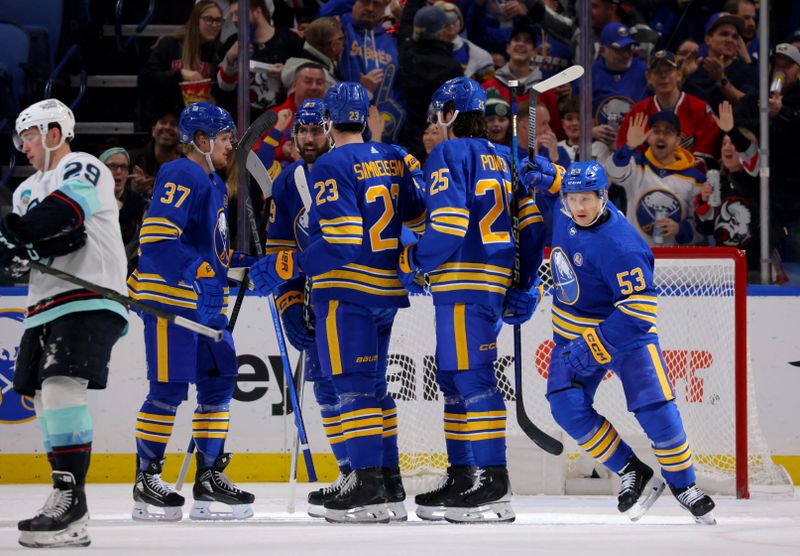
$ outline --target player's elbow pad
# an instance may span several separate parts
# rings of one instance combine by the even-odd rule
[[[56,192],[47,196],[42,202],[22,216],[14,214],[9,215],[9,223],[13,230],[24,242],[29,243],[52,238],[69,233],[83,227],[85,215],[81,205]]]

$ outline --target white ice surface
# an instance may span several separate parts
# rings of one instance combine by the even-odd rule
[[[130,520],[131,485],[88,485],[92,546],[88,549],[59,549],[56,554],[70,553],[149,556],[154,555],[201,555],[256,554],[265,556],[332,555],[479,556],[503,556],[511,554],[566,556],[575,554],[627,556],[684,555],[800,555],[800,489],[793,497],[757,496],[749,500],[717,498],[716,527],[696,525],[667,492],[641,521],[633,524],[615,510],[616,499],[606,496],[517,496],[513,503],[518,519],[511,525],[459,525],[420,522],[413,514],[413,500],[406,501],[411,521],[403,524],[379,525],[332,525],[305,515],[305,497],[310,485],[298,485],[295,514],[287,514],[287,484],[241,484],[256,495],[255,517],[245,522],[194,522],[185,517],[181,523],[144,524]],[[46,499],[50,488],[44,485],[0,485],[0,554],[30,552],[17,544],[16,521],[30,516]],[[189,500],[183,511],[188,516]]]

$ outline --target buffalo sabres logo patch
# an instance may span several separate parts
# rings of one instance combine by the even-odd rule
[[[573,262],[574,262],[576,266],[582,266],[583,262],[583,258],[581,253],[580,252],[576,252],[573,256]]]
[[[580,289],[577,276],[566,253],[559,247],[555,247],[551,254],[551,269],[556,295],[558,300],[568,305],[572,305],[576,303],[579,297]]]

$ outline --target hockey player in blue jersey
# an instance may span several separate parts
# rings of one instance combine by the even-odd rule
[[[476,81],[463,77],[449,80],[438,89],[431,100],[447,140],[433,148],[425,167],[428,224],[420,241],[405,247],[398,266],[400,279],[411,289],[418,274],[428,275],[435,308],[437,380],[444,397],[444,426],[449,465],[445,479],[438,489],[416,496],[418,517],[429,520],[446,519],[453,522],[514,521],[505,444],[506,410],[503,396],[498,389],[493,367],[497,354],[497,339],[502,319],[511,324],[520,324],[530,318],[538,301],[538,289],[532,287],[542,250],[543,224],[538,209],[528,195],[518,200],[521,268],[527,270],[511,288],[515,254],[510,206],[513,200],[508,148],[496,146],[485,138],[485,93]]]
[[[309,207],[305,206],[304,201],[310,203],[313,192],[309,187],[309,175],[315,161],[329,149],[329,140],[324,131],[324,105],[322,99],[305,99],[294,115],[292,138],[302,159],[285,167],[274,183],[266,246],[266,253],[271,254],[286,249],[302,250],[308,247]],[[298,277],[283,284],[276,291],[276,304],[290,343],[299,351],[304,352],[304,370],[305,380],[314,384],[314,395],[320,407],[324,429],[340,471],[339,475],[332,485],[309,493],[308,498],[309,507],[308,512],[312,517],[325,517],[324,503],[337,494],[351,470],[348,456],[341,428],[339,401],[330,375],[323,375],[315,344],[313,315],[310,305],[305,303],[306,276],[301,273]]]
[[[227,270],[232,265],[227,224],[227,190],[216,170],[224,167],[232,152],[236,126],[227,111],[210,104],[201,102],[186,106],[179,120],[180,142],[189,147],[186,157],[162,165],[156,178],[153,198],[140,230],[140,256],[137,268],[128,281],[130,296],[219,329],[226,328]],[[227,329],[221,342],[215,343],[209,339],[144,313],[145,343],[149,392],[137,415],[136,428],[137,472],[134,490],[134,519],[180,520],[184,499],[161,480],[160,475],[167,443],[171,435],[177,409],[187,395],[189,383],[195,383],[198,403],[193,416],[192,427],[196,448],[197,469],[193,491],[195,502],[190,515],[194,519],[246,518],[252,516],[253,495],[240,490],[228,480],[224,472],[231,456],[223,451],[229,423],[229,408],[238,369],[232,335]],[[212,501],[230,505],[232,512],[215,512],[209,508]],[[233,265],[242,257],[235,255]],[[151,512],[150,505],[161,509]]]
[[[524,176],[523,183],[539,190],[542,209],[549,200],[553,213],[551,264],[554,286],[552,317],[555,344],[549,369],[547,395],[554,420],[592,457],[620,476],[621,482],[617,508],[635,522],[649,509],[664,489],[664,481],[647,465],[639,460],[608,420],[593,408],[594,395],[606,372],[611,369],[620,378],[626,397],[627,409],[633,413],[649,438],[663,477],[682,507],[690,511],[698,523],[714,524],[714,501],[696,486],[692,454],[676,403],[659,343],[656,325],[658,299],[653,280],[654,257],[649,247],[608,199],[608,179],[601,165],[595,162],[575,162],[566,171],[537,156],[535,167]]]
[[[342,82],[331,87],[325,97],[326,130],[336,147],[316,161],[309,177],[313,200],[308,248],[300,252],[288,249],[267,256],[251,267],[251,277],[258,292],[267,296],[284,282],[298,277],[301,271],[313,278],[312,303],[316,320],[316,346],[324,376],[331,376],[340,406],[341,431],[352,471],[336,497],[324,503],[326,520],[337,522],[383,522],[406,519],[397,448],[397,414],[394,399],[388,394],[385,372],[391,329],[397,308],[409,306],[407,294],[396,273],[402,223],[419,232],[425,224],[424,199],[401,153],[390,145],[362,142],[369,102],[365,88],[358,83]]]

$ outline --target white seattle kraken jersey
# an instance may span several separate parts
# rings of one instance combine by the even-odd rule
[[[52,171],[37,173],[26,180],[14,191],[13,212],[23,215],[36,206],[46,197],[58,189],[84,210],[87,241],[83,247],[64,256],[54,258],[51,266],[103,287],[108,288],[127,296],[126,278],[127,263],[119,225],[119,209],[114,193],[114,181],[109,169],[94,156],[80,152],[73,152],[66,155]],[[127,318],[127,310],[123,305],[87,291],[74,284],[32,269],[29,286],[25,327],[30,328],[53,320],[68,313],[107,309]]]

